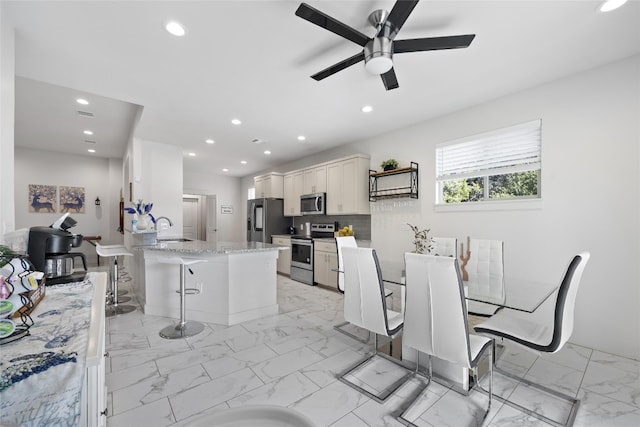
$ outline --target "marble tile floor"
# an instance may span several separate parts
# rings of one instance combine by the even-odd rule
[[[265,404],[290,407],[310,417],[319,427],[400,426],[395,416],[422,387],[421,378],[415,377],[381,404],[367,397],[337,380],[335,376],[364,357],[370,347],[334,330],[333,325],[342,322],[342,296],[335,292],[298,283],[278,275],[278,293],[280,314],[231,326],[207,324],[201,334],[187,339],[164,340],[157,333],[165,326],[176,323],[176,319],[144,315],[141,310],[107,319],[107,351],[108,426],[180,426],[205,413],[246,405]],[[550,387],[579,397],[581,401],[575,426],[640,426],[640,362],[576,345],[569,344],[556,355],[538,357],[526,351],[507,346],[498,362],[504,368]],[[495,400],[486,419],[480,419],[486,404],[486,394],[475,391],[466,397],[441,384],[432,382],[423,395],[415,421],[420,426],[546,426],[549,425]],[[520,402],[532,403],[551,417],[561,417],[565,408],[557,401],[533,392],[523,385],[496,374],[494,378],[494,391]],[[133,294],[125,272],[119,285]]]

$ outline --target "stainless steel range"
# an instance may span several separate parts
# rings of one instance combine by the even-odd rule
[[[333,238],[337,226],[334,222],[329,224],[311,224],[310,231],[310,235],[295,235],[291,236],[291,270],[290,275],[291,279],[302,282],[310,285],[314,285],[314,277],[313,273],[314,267],[314,255],[313,238]]]

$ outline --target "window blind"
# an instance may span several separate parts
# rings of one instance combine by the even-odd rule
[[[437,145],[436,150],[436,180],[441,181],[536,170],[541,169],[541,119],[530,122]]]

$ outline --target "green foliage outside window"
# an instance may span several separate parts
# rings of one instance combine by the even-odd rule
[[[472,202],[485,200],[485,182],[487,181],[489,199],[504,199],[528,197],[534,197],[538,195],[538,191],[539,171],[528,171],[483,177],[479,177],[447,181],[443,183],[443,199],[444,203],[451,203]]]

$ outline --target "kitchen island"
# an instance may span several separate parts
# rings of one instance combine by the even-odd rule
[[[187,273],[186,289],[197,289],[200,293],[186,296],[186,319],[219,324],[230,325],[278,313],[278,307],[276,295],[277,279],[276,267],[279,251],[289,248],[258,242],[225,242],[177,241],[159,241],[152,245],[134,247],[139,273],[133,287],[140,304],[146,314],[168,317],[179,318],[179,296],[176,292],[179,288],[180,278],[179,265],[162,263],[163,258],[179,256],[186,259],[196,259],[207,261],[190,266],[193,274]]]

